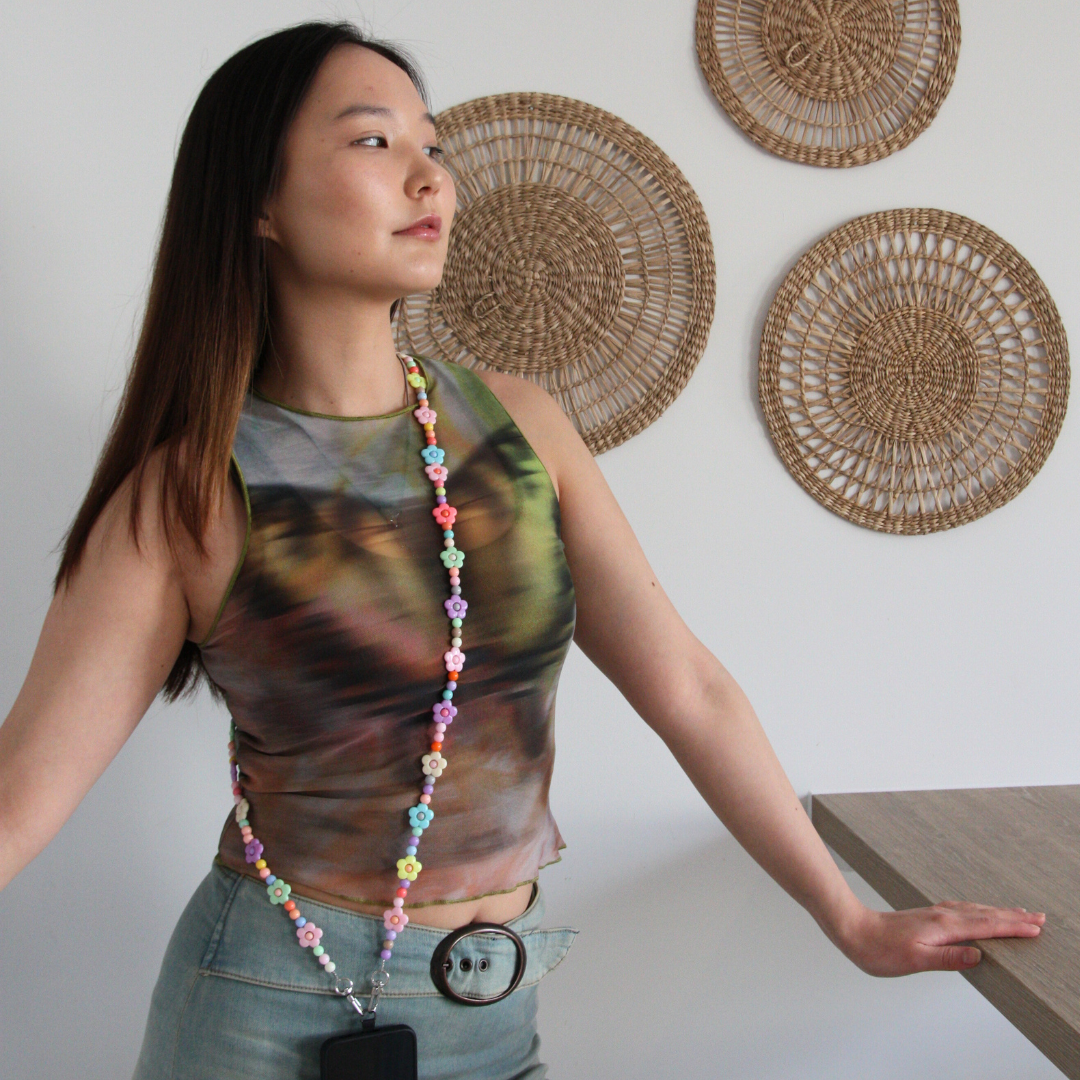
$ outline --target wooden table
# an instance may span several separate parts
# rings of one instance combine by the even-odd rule
[[[1080,785],[917,791],[812,796],[810,814],[821,837],[894,908],[908,908],[954,899],[1046,912],[1047,918],[1040,937],[1033,939],[992,939],[978,942],[984,957],[979,965],[961,973],[1072,1080],[1080,1080]]]

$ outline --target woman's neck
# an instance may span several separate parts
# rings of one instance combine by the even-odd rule
[[[331,298],[308,295],[303,301],[273,306],[267,357],[254,380],[254,388],[265,396],[289,406],[307,411],[346,416],[382,415],[407,405],[403,368],[397,356],[389,314],[390,301],[358,301],[355,296]]]

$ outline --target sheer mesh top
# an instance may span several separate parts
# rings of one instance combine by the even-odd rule
[[[233,463],[249,509],[246,547],[216,622],[200,646],[207,673],[224,692],[237,729],[237,757],[251,823],[276,874],[299,887],[302,883],[351,900],[390,903],[409,830],[407,808],[416,804],[434,705],[446,680],[442,654],[449,647],[444,602],[449,594],[431,483],[423,472],[424,432],[408,408],[374,418],[331,417],[294,410],[249,391],[234,440]],[[512,890],[557,857],[563,841],[548,808],[556,686],[575,626],[574,592],[561,541],[558,501],[546,470],[500,403],[475,374],[453,363],[419,358],[446,458],[448,501],[458,508],[454,543],[466,553],[461,592],[469,604],[462,643],[467,659],[454,700],[459,712],[446,733],[443,752],[449,764],[435,788],[433,821],[421,843],[422,873],[409,892],[410,907]],[[252,875],[232,813],[220,836],[219,857],[228,867]]]

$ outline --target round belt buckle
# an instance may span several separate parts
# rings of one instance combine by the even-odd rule
[[[523,940],[517,933],[503,924],[478,922],[469,924],[453,931],[440,941],[433,951],[430,967],[431,978],[437,989],[445,996],[461,1004],[473,1006],[489,1005],[507,997],[517,988],[523,976],[526,963],[526,952]],[[448,969],[453,968],[449,956],[455,945],[465,938],[481,933],[501,935],[510,939],[515,945],[517,956],[514,974],[508,986],[500,993],[494,996],[481,998],[464,996],[456,992],[448,982]]]

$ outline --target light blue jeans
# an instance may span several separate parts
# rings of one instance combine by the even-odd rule
[[[153,995],[135,1080],[318,1080],[320,1046],[327,1037],[361,1028],[358,1014],[330,989],[333,980],[322,971],[309,950],[298,946],[294,926],[280,908],[269,903],[264,886],[215,862],[183,912],[168,945]],[[417,1032],[420,1080],[540,1080],[548,1074],[538,1057],[537,983],[566,956],[577,931],[569,928],[540,929],[545,905],[538,886],[526,912],[508,923],[524,940],[528,959],[519,989],[501,1001],[487,1006],[464,1006],[441,995],[430,980],[429,965],[434,947],[449,931],[410,925],[399,940],[388,965],[392,975],[378,1007],[378,1024],[406,1023]],[[324,931],[323,943],[341,975],[352,978],[359,990],[366,987],[384,935],[382,919],[305,899],[301,910]],[[470,936],[454,948],[455,969],[448,979],[454,989],[472,996],[494,996],[509,984],[517,954],[509,938]],[[464,957],[472,961],[467,974],[459,966]]]

